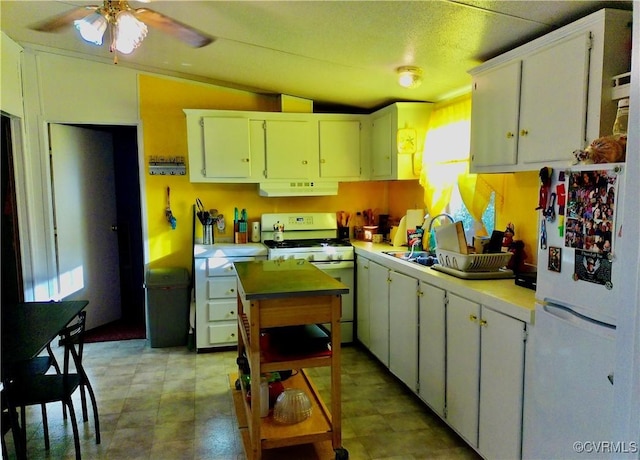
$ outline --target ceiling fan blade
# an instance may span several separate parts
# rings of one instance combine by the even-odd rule
[[[135,9],[135,16],[144,23],[172,36],[196,48],[205,46],[213,42],[215,38],[193,28],[169,17],[150,9],[145,8]]]
[[[85,6],[87,7],[82,7],[71,10],[54,17],[30,26],[31,29],[44,32],[53,32],[71,24],[74,20],[81,19],[87,16],[97,10],[100,6]]]

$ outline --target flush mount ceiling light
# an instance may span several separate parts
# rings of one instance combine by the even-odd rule
[[[422,69],[418,67],[414,66],[402,66],[397,68],[398,80],[399,85],[406,88],[412,89],[416,88],[420,86],[422,82]]]
[[[162,14],[147,8],[132,9],[126,0],[104,0],[103,6],[89,6],[77,8],[31,27],[36,30],[46,32],[52,32],[70,24],[74,25],[84,40],[93,44],[102,45],[104,33],[108,30],[110,35],[110,51],[115,53],[114,60],[117,64],[117,53],[129,54],[139,47],[146,36],[148,31],[147,24],[184,42],[193,47],[203,47],[213,42],[214,38]]]

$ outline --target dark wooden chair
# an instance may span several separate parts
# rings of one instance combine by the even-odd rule
[[[34,375],[22,380],[19,375],[12,379],[9,385],[10,397],[15,407],[20,408],[22,437],[22,446],[26,447],[25,412],[26,406],[39,405],[45,407],[43,411],[43,426],[45,438],[45,444],[48,445],[48,424],[46,415],[46,403],[62,402],[68,409],[73,431],[76,456],[77,460],[81,459],[79,436],[72,396],[76,390],[81,389],[82,393],[83,406],[87,405],[84,393],[85,388],[89,393],[93,407],[96,435],[96,443],[100,444],[100,435],[98,411],[94,393],[82,364],[81,356],[86,319],[86,312],[81,312],[75,321],[60,332],[60,343],[64,348],[64,362],[61,374],[44,374]],[[84,406],[84,421],[89,420]],[[72,360],[75,369],[70,369]]]

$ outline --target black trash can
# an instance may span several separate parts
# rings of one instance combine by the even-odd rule
[[[155,348],[181,346],[186,346],[189,326],[189,275],[187,270],[183,268],[160,268],[147,270],[145,284],[146,292],[146,310],[147,336],[151,347]]]

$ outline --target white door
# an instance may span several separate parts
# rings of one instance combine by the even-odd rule
[[[57,124],[50,124],[50,139],[54,217],[60,298],[69,299],[84,299],[89,301],[87,308],[87,328],[90,329],[121,318],[121,306],[117,231],[111,230],[116,224],[115,190],[112,134],[97,130]]]
[[[408,386],[413,392],[417,392],[418,371],[418,280],[403,274],[392,271],[388,274],[390,280],[389,289],[389,370]]]
[[[447,366],[446,395],[447,419],[451,426],[469,443],[473,446],[477,446],[478,434],[479,378],[480,364],[480,333],[479,329],[480,311],[480,305],[449,292],[446,316],[446,360]]]
[[[389,364],[389,298],[388,294],[389,290],[388,282],[389,270],[385,267],[377,263],[369,262],[369,277],[370,333],[370,350],[387,368]]]
[[[420,281],[419,316],[419,395],[439,416],[444,417],[445,399],[445,361],[446,351],[445,326],[446,322],[445,315],[445,290]]]
[[[522,415],[524,375],[524,358],[525,348],[524,335],[525,323],[487,308],[482,306],[481,339],[481,363],[478,449],[487,458],[521,458]]]
[[[357,295],[356,302],[357,315],[356,313],[357,323],[356,331],[357,333],[357,338],[366,348],[370,349],[370,299],[369,292],[370,288],[369,279],[369,260],[361,257],[357,257],[356,262],[356,274],[357,278],[356,283],[357,288],[356,291]]]

